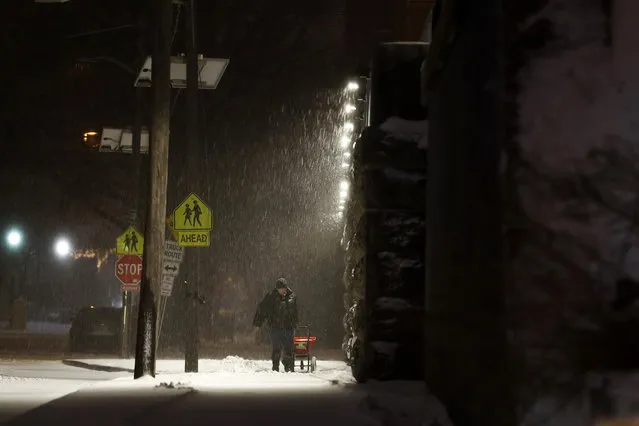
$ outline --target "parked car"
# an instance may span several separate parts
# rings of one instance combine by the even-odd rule
[[[69,333],[70,348],[72,352],[117,353],[120,347],[121,330],[122,312],[122,308],[104,307],[95,307],[91,306],[80,310],[77,314],[72,323]]]

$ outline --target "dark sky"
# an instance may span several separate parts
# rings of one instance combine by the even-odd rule
[[[290,0],[200,0],[198,8],[198,50],[208,57],[230,57],[230,65],[217,91],[200,92],[203,159],[207,200],[214,212],[215,228],[206,269],[213,276],[241,275],[246,281],[266,283],[275,275],[288,275],[308,289],[316,283],[340,277],[330,265],[338,267],[340,227],[334,216],[341,177],[333,133],[338,123],[341,87],[357,64],[344,34],[347,21],[345,0],[305,2]],[[1,192],[0,224],[16,224],[42,236],[65,232],[81,247],[108,247],[126,223],[126,194],[133,189],[128,156],[93,152],[82,145],[82,132],[108,125],[123,126],[132,124],[134,74],[145,53],[139,37],[143,24],[142,3],[129,0],[73,0],[64,4],[37,4],[24,0],[4,0],[0,26],[0,46],[3,52],[0,139]],[[188,188],[175,187],[181,172],[174,159],[180,157],[184,133],[183,96],[177,96],[172,119],[172,166],[169,191],[186,197]],[[173,48],[175,54],[183,51],[181,32],[178,25]],[[95,30],[122,26],[131,27],[93,34]],[[169,199],[169,209],[178,201]]]

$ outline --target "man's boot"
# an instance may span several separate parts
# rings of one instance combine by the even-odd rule
[[[280,372],[279,371],[279,360],[277,361],[273,361],[272,366],[272,371]]]
[[[294,360],[291,358],[287,358],[283,360],[283,362],[285,369],[286,372],[294,372]]]

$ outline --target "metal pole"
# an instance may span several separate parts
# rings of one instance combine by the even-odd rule
[[[186,28],[187,74],[186,100],[187,104],[187,133],[188,147],[187,151],[189,154],[187,167],[188,185],[199,185],[200,175],[200,166],[198,120],[198,108],[199,70],[196,40],[196,19],[195,0],[190,0],[187,7]],[[197,273],[199,262],[199,249],[195,248],[186,257],[189,266],[186,272],[189,277],[185,280],[188,282],[184,300],[185,326],[185,372],[198,372],[198,307],[195,301],[195,295],[197,291],[199,277]]]
[[[128,358],[128,354],[129,352],[128,348],[129,332],[129,320],[128,320],[130,308],[129,307],[129,302],[130,298],[127,291],[122,291],[122,319],[121,330],[120,353],[120,358]]]
[[[162,272],[166,219],[170,117],[171,96],[170,73],[170,60],[172,37],[173,16],[171,0],[157,0],[153,9],[156,13],[154,21],[153,80],[152,84],[153,94],[153,113],[149,154],[150,155],[149,182],[150,186],[145,231],[143,270],[138,321],[134,377],[155,376],[156,347],[158,310]]]
[[[133,162],[132,169],[134,173],[132,177],[133,189],[130,193],[131,210],[132,214],[130,219],[133,224],[137,225],[139,202],[141,166],[141,157],[140,153],[141,143],[141,98],[142,92],[140,88],[135,88],[134,100],[134,116],[132,132],[132,157]],[[120,358],[128,358],[129,354],[129,346],[130,334],[133,332],[132,327],[131,305],[132,295],[125,291],[122,291],[122,309],[121,348]]]

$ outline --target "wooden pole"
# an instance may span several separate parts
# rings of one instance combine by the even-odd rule
[[[154,4],[154,45],[152,65],[152,86],[153,98],[151,136],[149,151],[150,158],[149,177],[150,190],[148,199],[147,218],[145,229],[144,256],[138,323],[134,377],[155,376],[155,365],[157,329],[165,236],[166,218],[171,97],[170,66],[173,21],[172,0],[157,0]]]

